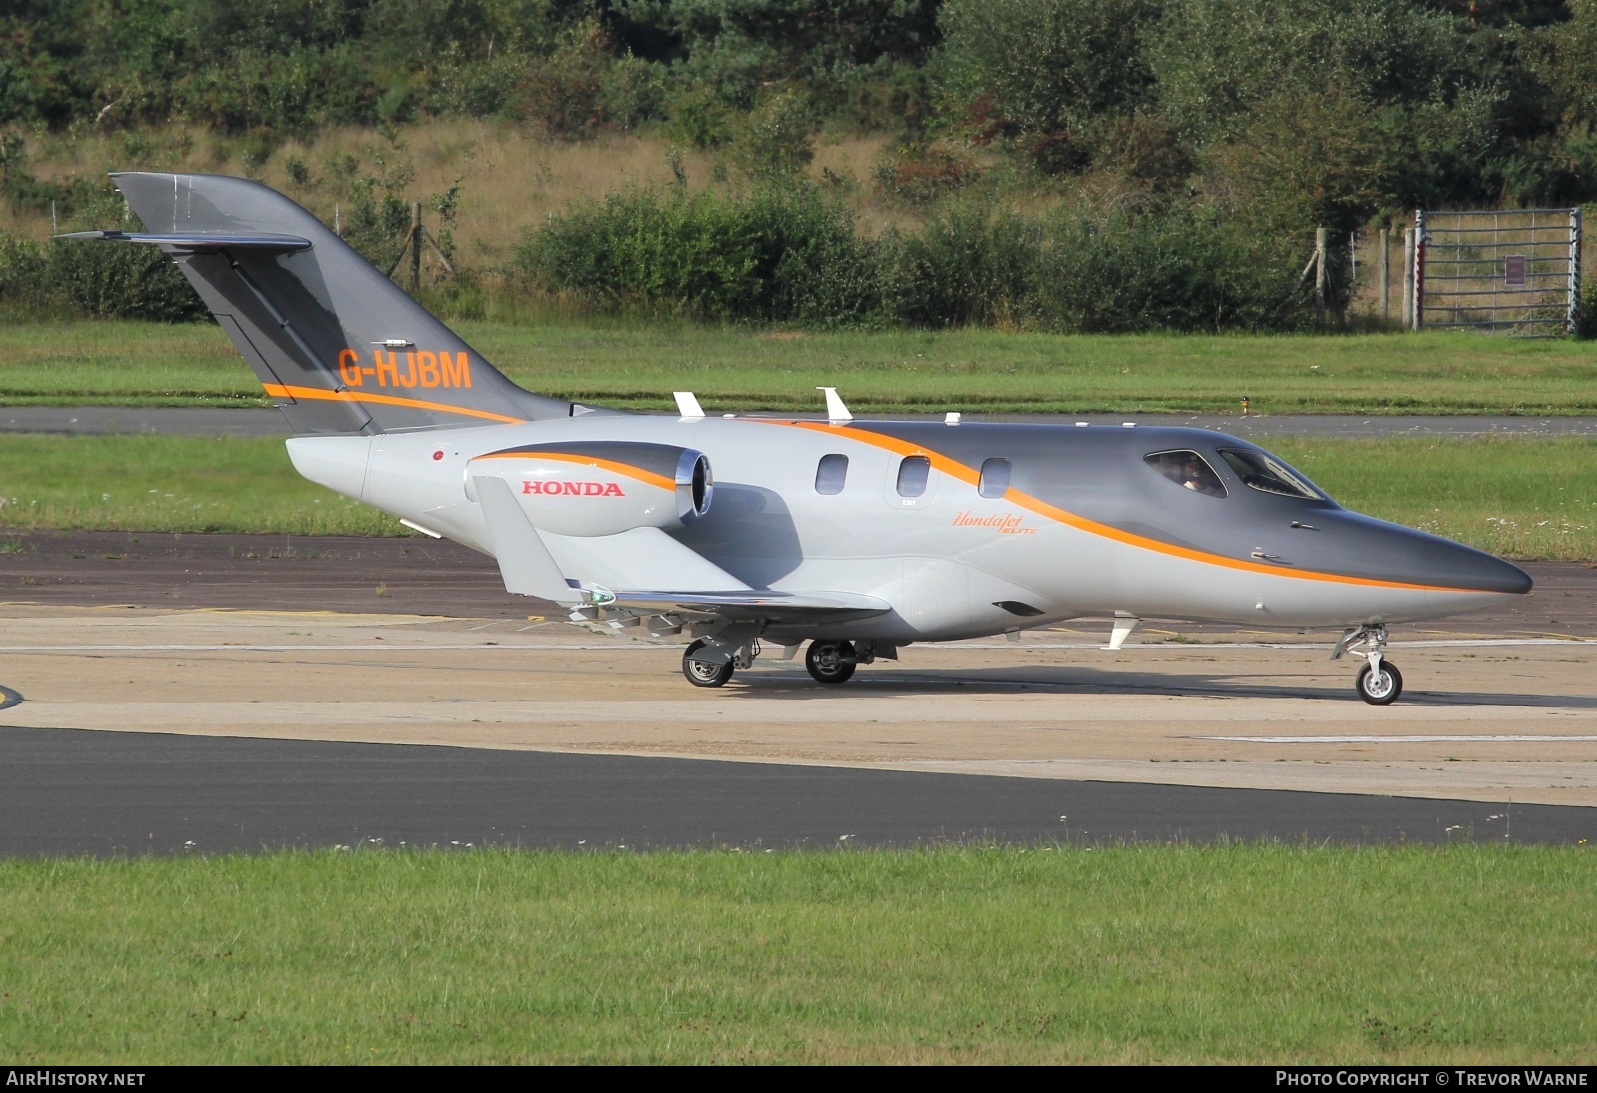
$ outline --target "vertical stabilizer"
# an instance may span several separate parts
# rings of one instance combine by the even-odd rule
[[[80,236],[158,245],[174,259],[299,435],[496,424],[571,415],[573,404],[524,392],[300,205],[260,183],[233,177],[119,172],[111,177],[147,231],[84,233]]]

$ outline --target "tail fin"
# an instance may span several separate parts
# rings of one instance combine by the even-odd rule
[[[371,433],[439,426],[483,425],[568,416],[583,410],[572,403],[531,394],[518,387],[300,205],[260,183],[233,177],[119,172],[111,178],[147,228],[146,233],[91,232],[76,237],[158,244],[177,264],[285,414],[296,434]]]

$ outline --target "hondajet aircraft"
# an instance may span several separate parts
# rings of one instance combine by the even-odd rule
[[[525,392],[300,206],[262,184],[231,177],[122,172],[112,178],[147,230],[87,232],[74,237],[158,245],[183,271],[293,427],[288,452],[302,476],[400,517],[413,528],[493,555],[509,592],[555,601],[579,620],[684,637],[683,674],[698,687],[718,687],[772,645],[790,659],[806,641],[805,666],[816,681],[833,684],[913,643],[990,636],[1087,616],[1113,617],[1112,649],[1146,616],[1261,626],[1343,628],[1332,655],[1362,657],[1355,690],[1372,705],[1396,700],[1403,680],[1385,653],[1388,625],[1452,615],[1528,593],[1532,581],[1516,566],[1457,543],[1347,511],[1278,457],[1245,440],[1192,428],[967,423],[854,421],[833,389],[826,390],[826,421],[704,415],[692,394],[679,393],[677,416],[633,415]]]

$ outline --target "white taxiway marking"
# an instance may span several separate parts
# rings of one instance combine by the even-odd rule
[[[1219,741],[1294,744],[1301,743],[1406,743],[1429,742],[1462,743],[1485,742],[1597,742],[1597,735],[1538,735],[1516,734],[1482,735],[1455,734],[1451,735],[1395,735],[1387,736],[1365,735],[1309,736],[1204,736],[1196,739]]]

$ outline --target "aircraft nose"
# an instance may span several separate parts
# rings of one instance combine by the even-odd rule
[[[1533,586],[1532,578],[1518,566],[1487,553],[1455,542],[1431,539],[1419,553],[1431,583],[1453,589],[1512,595],[1522,595],[1530,592]]]
[[[1472,563],[1470,580],[1477,587],[1506,594],[1523,595],[1532,591],[1534,582],[1526,572],[1514,564],[1490,555],[1483,555]]]
[[[1320,525],[1328,533],[1323,541],[1332,555],[1359,560],[1352,572],[1380,579],[1430,587],[1439,591],[1473,592],[1520,596],[1531,591],[1534,582],[1520,567],[1477,549],[1432,534],[1354,513],[1342,513],[1321,518]]]

